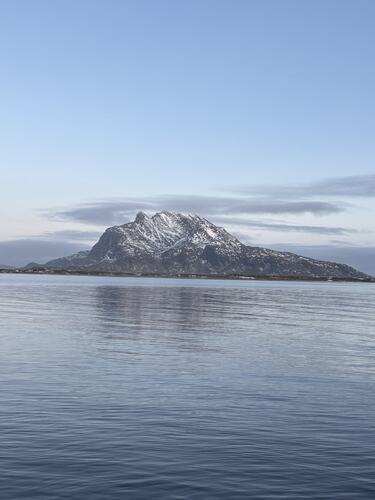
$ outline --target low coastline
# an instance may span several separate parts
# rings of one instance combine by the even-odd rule
[[[291,276],[269,275],[254,275],[202,274],[136,274],[120,272],[89,271],[81,270],[73,270],[39,269],[35,268],[31,269],[15,268],[0,268],[0,274],[12,274],[53,275],[92,276],[142,278],[162,278],[185,279],[231,280],[244,280],[267,281],[323,282],[348,282],[371,283],[375,283],[375,277],[363,278],[341,278],[326,276],[328,277],[313,277]]]

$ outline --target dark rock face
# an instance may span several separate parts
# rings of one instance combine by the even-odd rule
[[[55,269],[119,272],[139,274],[176,274],[267,275],[305,277],[366,278],[366,275],[346,265],[321,261],[285,252],[280,252],[258,247],[252,247],[243,244],[224,229],[213,224],[198,215],[188,215],[166,212],[158,213],[150,217],[140,211],[134,221],[123,225],[108,228],[91,250],[48,262],[45,267]]]

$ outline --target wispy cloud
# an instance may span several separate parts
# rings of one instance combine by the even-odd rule
[[[312,200],[298,201],[268,198],[235,197],[203,196],[184,195],[178,196],[166,195],[161,197],[118,200],[98,201],[60,210],[49,212],[49,216],[61,220],[69,220],[88,224],[101,225],[107,225],[123,223],[132,218],[139,209],[148,212],[167,210],[198,213],[207,217],[211,217],[225,214],[238,215],[271,214],[290,214],[297,215],[309,213],[316,215],[328,215],[334,213],[341,212],[346,209],[344,204],[325,201],[316,201]]]
[[[102,233],[101,231],[74,230],[59,230],[57,231],[52,231],[46,232],[42,234],[34,236],[33,238],[42,240],[42,239],[63,241],[74,242],[86,242],[98,239]]]
[[[121,223],[132,218],[139,209],[148,212],[167,210],[199,213],[208,217],[218,216],[224,214],[250,216],[256,214],[274,215],[279,214],[299,215],[310,214],[321,216],[337,213],[347,210],[351,205],[347,202],[352,198],[368,198],[375,197],[375,175],[361,175],[346,177],[332,178],[304,185],[266,185],[248,186],[232,189],[230,195],[226,194],[217,196],[175,195],[163,195],[151,197],[132,197],[124,199],[118,199],[100,200],[62,209],[48,214],[58,219],[69,220],[98,225],[107,225]]]
[[[49,260],[74,253],[91,248],[92,244],[100,237],[103,231],[69,230],[60,230],[47,232],[38,235],[4,241],[0,241],[0,263],[15,266],[22,266],[30,262],[44,263]]]
[[[375,174],[373,175],[362,175],[333,178],[323,180],[303,185],[293,185],[289,186],[281,185],[267,185],[240,187],[236,191],[243,194],[248,194],[270,196],[276,196],[282,198],[305,198],[327,197],[356,198],[360,197],[365,198],[370,198],[375,197]]]
[[[165,195],[142,197],[128,197],[124,199],[103,199],[48,211],[47,216],[60,221],[70,221],[103,228],[108,226],[125,223],[133,219],[137,211],[141,210],[150,213],[166,210],[197,213],[206,217],[214,222],[218,222],[227,227],[240,226],[242,231],[251,228],[268,231],[328,235],[347,235],[358,231],[349,228],[316,224],[300,224],[287,221],[261,220],[253,219],[258,216],[283,217],[293,216],[293,218],[307,214],[321,217],[348,211],[354,207],[350,202],[354,198],[370,198],[375,196],[375,175],[332,178],[304,185],[251,186],[233,189],[229,195],[229,187],[226,193],[208,196],[198,195]],[[100,232],[90,231],[59,231],[52,233],[47,233],[41,236],[51,239],[61,238],[71,241],[91,241],[99,236]]]
[[[268,222],[253,220],[243,220],[242,218],[228,217],[215,217],[212,222],[224,225],[224,226],[229,225],[240,227],[243,229],[252,228],[264,229],[265,230],[281,232],[298,232],[328,235],[343,235],[356,233],[357,230],[348,228],[331,226],[313,225],[304,225],[290,224],[279,222]]]

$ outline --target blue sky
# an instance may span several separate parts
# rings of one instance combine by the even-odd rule
[[[91,243],[106,225],[128,221],[138,208],[194,210],[224,225],[250,243],[297,247],[336,248],[368,249],[374,247],[375,176],[374,162],[375,2],[360,0],[251,1],[195,0],[72,1],[0,0],[0,130],[1,196],[0,263],[10,263],[15,247],[25,261],[51,256],[44,249],[68,251]],[[348,186],[338,193],[337,185]]]

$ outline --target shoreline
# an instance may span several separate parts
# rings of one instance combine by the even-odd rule
[[[269,281],[286,281],[325,282],[347,282],[370,283],[375,283],[375,277],[363,278],[352,278],[322,277],[283,276],[277,275],[226,275],[212,274],[208,275],[200,274],[144,274],[138,273],[138,274],[118,272],[66,270],[26,269],[0,269],[0,274],[44,275],[83,276],[90,276],[143,278],[160,278],[183,279],[197,279],[220,280],[240,280]]]

